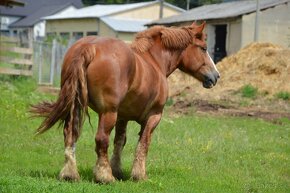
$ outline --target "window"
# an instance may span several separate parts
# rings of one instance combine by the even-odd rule
[[[73,32],[73,37],[76,41],[77,40],[83,37],[83,32]]]
[[[46,39],[45,37],[46,41],[51,42],[55,37],[56,39],[56,33],[54,32],[50,32],[46,33]]]
[[[62,40],[67,40],[71,37],[70,36],[69,32],[60,32],[60,36]]]
[[[87,32],[86,35],[89,36],[94,36],[98,35],[98,32],[96,31],[94,32]]]

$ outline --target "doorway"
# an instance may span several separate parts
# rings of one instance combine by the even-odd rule
[[[226,53],[226,41],[227,29],[227,25],[225,24],[223,25],[215,25],[215,38],[214,55],[214,62],[216,63],[223,59],[227,54]]]

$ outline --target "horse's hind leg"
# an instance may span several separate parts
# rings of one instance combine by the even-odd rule
[[[115,179],[112,174],[112,170],[109,161],[108,156],[109,138],[110,134],[116,123],[117,116],[117,112],[108,112],[106,113],[100,113],[99,115],[99,119],[98,130],[96,136],[96,152],[98,157],[94,172],[96,181],[102,183],[107,183],[115,181]]]
[[[78,134],[76,132],[73,128],[74,123],[72,118],[71,120],[69,115],[65,122],[64,127],[64,134],[65,154],[65,162],[64,166],[59,175],[60,180],[78,181],[80,178],[77,168],[76,162],[75,151],[75,145],[78,138]]]
[[[152,133],[158,124],[161,118],[161,113],[159,114],[155,114],[150,116],[147,121],[146,121],[142,124],[141,125],[141,130],[139,134],[140,136],[138,145],[137,145],[135,157],[131,174],[132,179],[138,181],[147,179],[146,170],[146,159],[149,146],[151,141],[151,137]]]
[[[114,146],[113,154],[111,159],[110,162],[113,174],[117,179],[122,179],[123,177],[121,166],[121,156],[123,148],[126,142],[126,133],[127,121],[121,120],[118,119],[118,120],[115,127],[115,131]]]

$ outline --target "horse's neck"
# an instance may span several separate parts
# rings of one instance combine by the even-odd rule
[[[149,52],[154,61],[156,61],[156,62],[163,74],[167,77],[174,71],[178,68],[179,60],[180,60],[180,56],[182,52],[181,50],[177,50],[173,51],[166,50],[156,47],[157,48],[150,49]]]

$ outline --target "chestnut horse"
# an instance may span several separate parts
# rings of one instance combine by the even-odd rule
[[[96,181],[103,183],[111,182],[122,177],[121,164],[121,154],[126,141],[126,127],[128,121],[133,120],[140,124],[139,139],[135,154],[131,175],[133,180],[142,180],[147,178],[145,168],[146,157],[151,139],[151,134],[158,124],[161,118],[164,106],[168,96],[168,90],[167,77],[177,68],[201,81],[205,88],[212,88],[216,83],[220,75],[208,53],[203,30],[205,24],[198,25],[194,23],[192,25],[183,27],[171,27],[155,26],[137,34],[135,40],[129,45],[117,39],[91,36],[85,37],[77,41],[67,52],[63,63],[61,75],[61,89],[57,101],[53,103],[45,102],[32,106],[31,111],[37,115],[45,118],[38,130],[38,134],[46,131],[59,121],[64,124],[65,164],[60,173],[60,179],[71,180],[75,181],[80,179],[76,164],[75,145],[80,135],[85,116],[88,115],[88,106],[99,114],[98,127],[95,139],[96,145],[97,162],[94,171]],[[109,136],[115,126],[115,133],[113,154],[109,162],[108,156]]]

